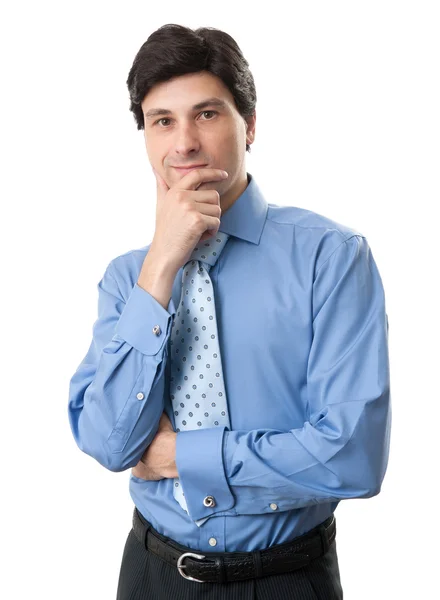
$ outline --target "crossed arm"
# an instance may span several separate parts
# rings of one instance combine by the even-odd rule
[[[346,498],[367,498],[379,493],[387,465],[390,439],[391,414],[388,348],[388,325],[382,281],[365,238],[354,236],[344,242],[321,267],[316,277],[314,293],[314,336],[307,373],[310,408],[310,416],[303,427],[286,430],[223,431],[219,427],[175,433],[167,416],[163,413],[156,436],[133,470],[135,476],[145,479],[179,478],[184,489],[190,516],[196,520],[221,512],[225,514],[250,514],[271,512],[270,503],[275,501],[281,511]],[[216,508],[206,508],[201,501],[208,491],[216,496]]]
[[[388,322],[381,278],[367,242],[362,236],[354,235],[340,244],[319,267],[313,280],[313,337],[307,369],[308,414],[303,426],[290,429],[227,430],[219,427],[175,432],[164,411],[164,387],[165,345],[175,308],[171,300],[167,311],[146,292],[137,285],[124,295],[109,266],[99,285],[99,313],[90,347],[71,380],[69,392],[69,416],[72,432],[80,448],[111,471],[122,471],[129,467],[138,478],[150,480],[179,477],[187,502],[189,514],[194,521],[218,514],[260,514],[272,511],[272,502],[282,511],[347,498],[369,497],[378,493],[387,467],[391,419],[388,349]],[[207,493],[216,496],[216,506],[207,508],[202,502]],[[152,336],[152,326],[159,322],[167,336]]]

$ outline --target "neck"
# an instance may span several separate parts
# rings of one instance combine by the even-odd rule
[[[220,201],[220,205],[223,215],[234,203],[245,190],[248,185],[248,180],[246,170],[244,173],[233,185],[226,193],[226,194],[221,196]]]

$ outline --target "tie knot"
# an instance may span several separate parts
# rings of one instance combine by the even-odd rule
[[[218,231],[214,238],[213,237],[197,244],[190,257],[190,260],[197,260],[205,263],[206,268],[209,272],[210,267],[214,266],[227,241],[230,236],[224,232]]]

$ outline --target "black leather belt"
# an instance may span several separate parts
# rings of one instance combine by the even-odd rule
[[[301,568],[320,556],[326,553],[336,536],[336,521],[334,515],[329,516],[324,522],[290,542],[277,545],[260,551],[248,552],[226,552],[222,553],[208,552],[205,556],[199,551],[183,546],[160,534],[144,519],[135,506],[133,514],[133,530],[138,540],[150,551],[172,566],[176,567],[182,576],[193,581],[222,583],[256,578],[283,573]]]

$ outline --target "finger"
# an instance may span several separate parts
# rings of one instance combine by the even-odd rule
[[[208,230],[206,230],[202,235],[199,241],[199,243],[211,238],[216,234],[218,230],[210,229]]]
[[[132,469],[132,474],[137,477],[141,478],[145,473],[145,468],[142,468],[139,463],[134,467]]]
[[[205,182],[220,181],[226,179],[228,176],[227,172],[220,169],[208,168],[197,168],[184,175],[179,182],[179,188],[189,190],[196,190],[201,184]]]

